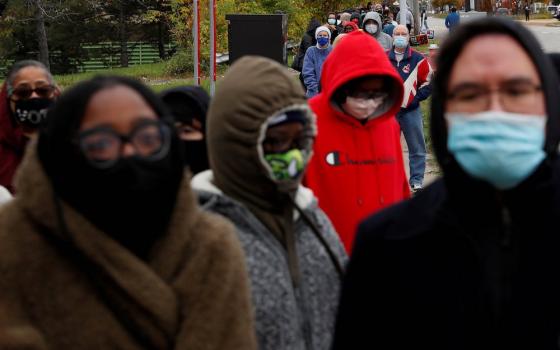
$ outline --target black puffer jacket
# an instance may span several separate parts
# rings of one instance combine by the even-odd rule
[[[360,227],[344,284],[335,337],[334,349],[559,349],[560,323],[560,236],[558,226],[560,214],[560,167],[557,155],[560,127],[560,94],[557,77],[547,56],[543,54],[535,38],[525,29],[511,21],[486,19],[470,23],[458,29],[442,48],[434,89],[431,124],[434,147],[444,176],[415,197],[369,218]],[[537,67],[545,94],[548,121],[545,148],[548,156],[532,175],[515,188],[500,192],[487,183],[470,177],[458,165],[447,149],[447,133],[444,117],[445,88],[453,63],[467,42],[474,37],[488,32],[501,33],[511,36],[525,49]]]
[[[307,49],[312,46],[316,45],[315,30],[322,24],[316,19],[312,19],[309,24],[306,31],[302,37],[298,51],[295,57],[291,67],[295,70],[301,72],[303,67],[303,62]]]

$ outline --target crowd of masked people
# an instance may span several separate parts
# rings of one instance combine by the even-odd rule
[[[231,65],[212,99],[200,87],[184,86],[155,93],[136,79],[100,75],[62,91],[45,66],[33,60],[16,62],[7,75],[0,94],[0,183],[4,187],[0,209],[0,349],[414,349],[559,349],[560,317],[560,243],[555,220],[560,216],[560,85],[553,63],[530,32],[518,23],[502,18],[486,18],[459,25],[444,42],[434,63],[395,43],[408,38],[408,27],[396,25],[389,53],[372,35],[359,31],[347,34],[324,60],[318,93],[309,100],[299,81],[282,65],[263,57],[245,56]],[[414,173],[406,177],[400,140],[402,132],[409,144],[420,141],[411,136],[418,103],[432,94],[430,124],[433,148],[443,176],[412,195]],[[402,66],[416,71],[414,81]]]

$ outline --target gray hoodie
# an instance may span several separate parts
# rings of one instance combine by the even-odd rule
[[[374,37],[384,49],[386,52],[392,48],[393,41],[392,37],[382,31],[382,21],[380,15],[376,12],[368,12],[365,16],[363,22],[364,32],[368,33]],[[378,29],[376,33],[372,35],[365,30],[366,27],[366,23],[368,20],[372,20],[376,22],[378,26]]]
[[[308,107],[301,85],[279,64],[263,57],[245,56],[233,64],[221,81],[209,109],[207,129],[208,150],[212,171],[199,173],[192,181],[193,188],[198,191],[200,203],[204,209],[228,218],[234,225],[245,252],[251,283],[257,340],[260,350],[318,350],[329,349],[333,334],[343,268],[347,258],[337,234],[328,218],[319,207],[311,191],[300,185],[303,171],[290,180],[276,180],[272,175],[272,168],[265,158],[262,144],[270,121],[282,117],[286,118],[285,112],[289,110],[301,111],[305,118],[304,127],[298,147],[306,164],[312,152],[312,141],[316,133],[315,116]]]
[[[213,172],[209,170],[194,176],[192,186],[198,195],[200,204],[203,210],[219,214],[227,218],[235,225],[239,238],[244,249],[251,282],[251,287],[254,305],[256,331],[259,350],[318,350],[329,349],[333,338],[335,318],[340,290],[340,278],[325,248],[309,227],[300,216],[294,213],[294,228],[301,282],[299,288],[293,287],[287,260],[286,249],[252,213],[247,207],[223,194],[213,183]],[[328,244],[335,253],[340,264],[345,265],[347,261],[346,254],[330,221],[318,206],[312,191],[301,186],[297,192],[296,201],[313,220]]]

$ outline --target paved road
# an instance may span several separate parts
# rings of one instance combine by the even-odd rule
[[[536,36],[544,50],[548,52],[560,52],[560,27],[549,27],[542,25],[538,25],[531,23],[533,24],[527,26],[533,33]],[[435,30],[436,37],[441,39],[446,36],[448,31],[445,27],[443,19],[432,17],[428,17],[428,25],[430,28]]]

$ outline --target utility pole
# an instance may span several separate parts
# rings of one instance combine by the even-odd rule
[[[194,13],[193,26],[193,49],[194,71],[194,83],[199,86],[201,82],[200,77],[201,73],[200,60],[200,17],[199,0],[193,0],[193,9]]]
[[[413,28],[414,32],[415,35],[419,34],[420,30],[420,21],[419,4],[419,0],[411,0],[412,2],[412,11],[414,20],[414,24]]]
[[[401,0],[399,1],[399,5],[400,11],[399,9],[400,14],[400,18],[398,20],[398,24],[405,25],[406,27],[406,13],[407,5],[406,0]]]

